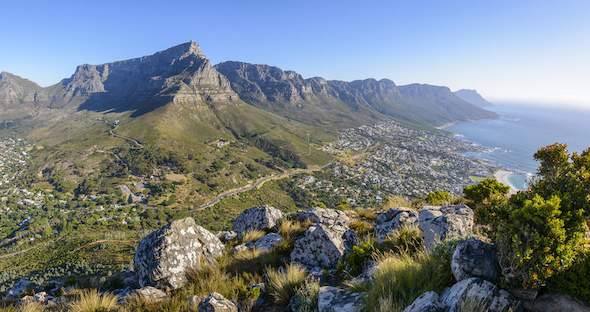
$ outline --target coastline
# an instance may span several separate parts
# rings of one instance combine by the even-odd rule
[[[434,127],[439,130],[444,130],[451,127],[457,123],[455,120],[454,122],[452,122],[446,123],[440,126]]]
[[[494,173],[494,175],[495,179],[504,184],[509,186],[511,190],[511,193],[515,193],[519,190],[513,186],[509,179],[509,178],[513,173],[514,172],[508,170],[502,169],[498,170]]]

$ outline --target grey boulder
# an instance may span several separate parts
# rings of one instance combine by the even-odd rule
[[[329,227],[323,224],[316,224],[307,229],[303,236],[296,240],[294,248],[290,254],[290,258],[292,262],[300,264],[307,268],[313,272],[318,272],[324,269],[330,269],[335,268],[340,258],[350,250],[356,239],[354,232],[345,227],[339,226]]]
[[[535,312],[590,312],[590,307],[587,305],[567,295],[551,293],[547,293],[540,296],[535,300],[531,307],[527,307],[530,311]]]
[[[269,233],[254,242],[246,244],[250,249],[256,249],[262,251],[269,251],[282,241],[282,237],[279,234],[275,233]]]
[[[459,238],[466,237],[472,234],[474,221],[474,215],[473,210],[464,204],[459,205],[437,206],[427,206],[419,210],[419,227],[422,232],[426,248],[430,249],[438,243],[451,238]]]
[[[459,242],[453,254],[451,265],[452,272],[456,280],[459,281],[472,277],[482,278],[491,282],[495,282],[499,279],[500,273],[500,269],[495,248],[493,245],[474,239],[470,239]]]
[[[302,222],[307,221],[313,223],[320,223],[329,227],[338,226],[348,226],[350,222],[350,218],[342,211],[331,209],[317,208],[314,208],[301,212],[297,215],[297,219]]]
[[[177,220],[146,236],[139,244],[134,257],[134,270],[138,276],[140,287],[151,286],[163,289],[176,289],[183,286],[186,282],[186,275],[189,269],[197,269],[202,262],[213,263],[217,257],[221,256],[225,247],[217,237],[205,229],[197,225],[191,217]]]
[[[522,304],[506,291],[499,288],[489,281],[477,278],[468,278],[455,284],[450,288],[445,290],[441,297],[441,302],[448,308],[448,312],[457,312],[465,310],[467,306],[472,310],[494,312],[517,312],[522,311]]]
[[[418,211],[408,208],[392,208],[387,211],[379,214],[376,219],[375,224],[375,236],[378,241],[382,241],[387,238],[390,234],[403,227],[410,227],[417,226],[418,224],[419,215]]]
[[[238,310],[236,305],[231,301],[225,298],[219,293],[213,292],[203,299],[200,303],[198,307],[198,312],[237,312]]]
[[[278,222],[283,216],[281,211],[269,205],[262,205],[264,206],[254,207],[245,210],[233,221],[233,229],[237,234],[241,238],[246,232],[256,230],[269,230],[276,226]]]
[[[324,286],[320,288],[318,296],[318,312],[353,312],[362,311],[364,307],[363,303],[364,293],[355,293],[335,287],[329,286]]]
[[[167,298],[167,294],[161,290],[150,286],[146,286],[129,292],[125,299],[133,297],[140,299],[145,302],[151,302],[149,303],[157,302],[161,301]]]
[[[414,300],[411,305],[410,305],[403,310],[403,312],[446,312],[446,307],[440,300],[439,296],[436,292],[430,291],[423,294]]]

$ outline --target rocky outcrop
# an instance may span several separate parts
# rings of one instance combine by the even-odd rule
[[[335,287],[328,286],[324,286],[320,288],[318,296],[318,312],[331,312],[335,311],[344,312],[353,312],[362,311],[364,306],[363,301],[365,294],[363,293],[355,293]]]
[[[429,206],[422,208],[419,212],[419,227],[422,232],[426,248],[430,249],[435,246],[438,242],[451,238],[459,238],[471,235],[473,230],[474,214],[472,209],[465,205],[436,206]]]
[[[270,233],[268,234],[267,234],[261,238],[250,244],[246,244],[252,249],[256,249],[262,251],[269,251],[282,241],[282,237],[279,234],[275,233]]]
[[[441,302],[438,294],[432,291],[430,291],[423,294],[414,300],[413,303],[404,309],[403,312],[446,312],[446,306]]]
[[[313,272],[321,272],[322,269],[334,269],[340,258],[351,249],[356,239],[353,232],[346,227],[338,225],[330,227],[321,223],[316,224],[307,229],[303,236],[295,241],[295,245],[293,250],[289,256],[292,262],[301,264]]]
[[[452,272],[456,280],[459,281],[469,278],[474,277],[482,278],[491,282],[496,282],[500,276],[500,269],[494,246],[475,239],[469,239],[459,242],[453,254],[451,265]]]
[[[413,227],[418,225],[419,214],[416,210],[408,208],[392,208],[385,212],[379,214],[376,219],[375,226],[375,236],[378,241],[382,241],[395,231],[403,227]]]
[[[220,240],[221,242],[226,243],[236,238],[237,238],[237,233],[233,231],[221,231],[216,234],[216,235]]]
[[[470,89],[463,89],[453,92],[453,93],[460,98],[469,103],[481,107],[488,107],[493,105],[489,102],[480,95],[476,90]]]
[[[284,216],[281,211],[269,205],[263,205],[265,206],[253,207],[245,210],[233,221],[233,229],[238,235],[241,238],[246,232],[254,230],[269,230],[277,225],[278,221]]]
[[[441,302],[448,308],[448,312],[457,312],[462,311],[468,307],[472,310],[478,311],[499,312],[504,312],[511,311],[515,312],[522,311],[522,306],[520,302],[514,298],[506,291],[499,288],[492,283],[482,279],[476,278],[470,278],[461,281],[455,284],[450,288],[445,291],[441,297]]]
[[[12,298],[19,298],[23,296],[24,294],[33,292],[36,286],[34,283],[29,280],[25,278],[21,278],[11,287],[7,293],[7,297]]]
[[[159,302],[167,298],[167,294],[161,290],[151,286],[147,286],[139,289],[134,290],[129,293],[127,297],[136,297],[144,302],[151,302],[149,303]]]
[[[198,307],[198,312],[236,312],[238,311],[237,307],[234,303],[229,300],[225,298],[219,293],[213,292],[203,299],[200,303]]]
[[[201,262],[212,262],[223,253],[224,246],[216,236],[196,224],[193,218],[189,218],[174,221],[170,224],[146,236],[139,244],[134,259],[134,268],[141,286],[153,286],[165,289],[175,289],[183,286],[186,281],[187,270],[197,268]]]
[[[350,218],[342,211],[334,209],[314,208],[298,213],[297,219],[302,222],[320,223],[329,227],[338,226],[348,226],[350,222]]]
[[[551,293],[547,293],[540,296],[535,299],[532,305],[528,306],[527,304],[527,310],[534,312],[590,312],[590,307],[582,302],[575,299],[567,295]]]

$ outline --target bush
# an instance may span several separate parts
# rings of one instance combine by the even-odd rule
[[[578,258],[576,262],[567,270],[559,273],[551,278],[548,282],[548,289],[555,292],[564,293],[590,304],[590,279],[588,278],[590,275],[590,251],[586,251],[586,253]]]
[[[430,253],[426,252],[420,252],[414,257],[407,255],[393,255],[385,256],[379,261],[373,282],[368,292],[367,303],[367,311],[382,311],[379,306],[386,303],[392,307],[405,308],[424,292],[432,290],[438,292],[451,285],[453,281],[450,263],[452,254],[456,245],[456,241],[448,241],[438,245]],[[392,309],[387,311],[396,311]]]
[[[476,222],[480,224],[486,223],[494,219],[493,212],[494,212],[493,207],[504,204],[507,202],[510,187],[503,184],[493,179],[486,179],[475,185],[471,185],[464,188],[464,196],[469,206],[474,209]]]
[[[338,266],[338,271],[347,275],[352,276],[357,276],[362,273],[363,270],[369,261],[372,260],[379,250],[377,244],[374,239],[370,238],[365,241],[357,245],[353,246],[351,251],[344,257],[339,261]]]
[[[267,291],[272,301],[277,304],[288,304],[291,298],[295,295],[296,291],[306,280],[306,273],[303,268],[295,264],[290,264],[285,267],[277,270],[275,269],[269,269],[265,272],[268,280],[267,285]]]
[[[454,198],[452,194],[446,191],[442,191],[439,190],[428,193],[426,198],[426,202],[432,205],[446,205],[452,203]]]
[[[521,206],[513,204],[505,205],[494,225],[494,239],[498,249],[499,260],[510,285],[526,288],[537,288],[544,285],[547,279],[563,268],[568,268],[574,261],[580,248],[583,244],[583,238],[584,232],[572,233],[567,233],[568,229],[560,207],[560,197],[554,196],[547,201],[537,194],[532,200],[526,200]]]
[[[84,291],[80,296],[79,299],[70,304],[70,310],[74,312],[101,312],[116,311],[118,307],[117,302],[117,297],[109,293],[104,293],[102,294],[95,290]]]

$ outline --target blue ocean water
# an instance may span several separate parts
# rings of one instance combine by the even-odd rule
[[[569,150],[580,152],[590,147],[590,110],[579,110],[568,108],[529,106],[510,104],[497,104],[487,109],[497,112],[501,117],[497,119],[461,122],[446,129],[457,135],[475,143],[493,149],[489,152],[472,155],[488,160],[498,165],[511,170],[516,173],[509,177],[511,184],[518,189],[526,188],[526,182],[536,171],[538,163],[533,159],[533,154],[541,147],[557,142],[568,144]]]

